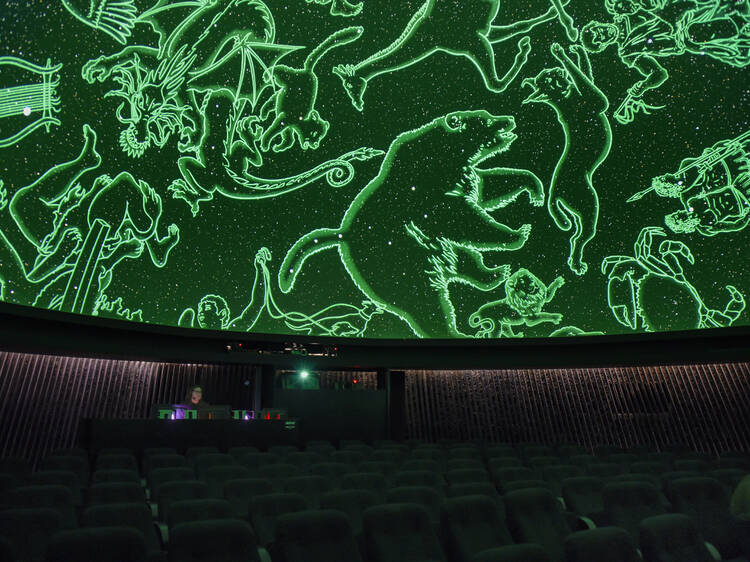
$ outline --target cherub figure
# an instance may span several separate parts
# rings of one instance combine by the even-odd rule
[[[523,326],[532,327],[542,323],[552,323],[556,325],[562,321],[563,315],[558,313],[542,312],[543,307],[552,301],[558,289],[563,286],[565,282],[563,278],[559,276],[548,286],[527,269],[521,268],[510,276],[505,282],[505,289],[506,295],[503,299],[484,304],[469,317],[469,325],[473,328],[479,328],[474,337],[523,337],[523,332],[514,332],[512,327]]]
[[[578,63],[574,63],[558,43],[551,46],[552,55],[560,62],[561,67],[542,70],[535,78],[524,80],[523,86],[533,86],[534,90],[522,103],[546,103],[554,109],[565,134],[565,145],[551,179],[547,204],[548,211],[558,228],[567,231],[573,230],[570,239],[570,253],[567,261],[571,270],[578,275],[586,274],[587,265],[583,260],[584,247],[596,236],[599,208],[598,196],[593,183],[593,175],[609,154],[612,142],[612,132],[606,113],[609,106],[607,98],[594,83],[589,61],[584,49],[576,44],[570,49],[577,55]]]

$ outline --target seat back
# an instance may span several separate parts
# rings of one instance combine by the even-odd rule
[[[276,529],[275,549],[286,562],[329,562],[334,561],[363,562],[353,535],[351,526],[344,513],[334,510],[312,510],[286,514],[279,517]]]
[[[317,509],[320,504],[320,498],[322,494],[330,491],[333,487],[332,483],[324,477],[315,475],[309,476],[299,476],[286,479],[283,484],[284,491],[288,493],[294,493],[299,494],[304,497],[309,509]]]
[[[89,505],[93,505],[117,503],[145,503],[146,499],[145,491],[139,483],[129,482],[106,482],[92,485],[89,489]]]
[[[664,514],[644,519],[640,524],[638,530],[639,541],[643,557],[646,562],[715,562],[709,551],[699,530],[693,521],[684,514]]]
[[[217,520],[198,521],[179,524],[170,529],[170,537],[169,558],[170,562],[260,562],[256,541],[251,528],[247,522],[234,519],[219,519]]]
[[[70,489],[72,496],[74,505],[79,506],[83,505],[83,501],[82,486],[79,481],[79,477],[73,471],[65,470],[43,470],[32,473],[29,480],[29,484],[38,486],[45,485],[60,485]]]
[[[560,502],[548,490],[539,488],[529,488],[510,492],[504,496],[508,525],[509,530],[517,543],[533,543],[541,545],[553,560],[562,560],[564,556],[563,540],[571,531],[563,514]]]
[[[254,497],[250,502],[249,509],[250,520],[259,542],[263,546],[267,546],[274,541],[277,520],[283,514],[306,510],[307,506],[305,499],[300,494],[282,493],[274,493]]]
[[[273,486],[272,482],[266,479],[254,478],[237,479],[229,480],[224,483],[224,499],[230,502],[235,517],[248,520],[249,516],[249,506],[252,499],[256,496],[269,494],[273,492]]]
[[[350,490],[338,490],[325,493],[320,498],[320,505],[321,509],[333,509],[345,513],[351,525],[353,534],[358,537],[362,534],[362,514],[367,508],[371,507],[377,503],[377,497],[372,492],[365,490],[352,489]]]
[[[147,552],[152,554],[161,550],[160,540],[156,533],[150,508],[144,503],[130,503],[106,504],[89,507],[82,513],[82,527],[103,527],[116,526],[133,528],[139,531],[144,538]]]
[[[0,537],[5,538],[10,546],[13,556],[12,560],[35,562],[43,562],[47,546],[52,536],[62,528],[62,520],[59,513],[55,509],[47,508],[20,508],[0,510]]]
[[[618,527],[602,527],[594,529],[575,532],[568,536],[564,542],[566,562],[597,562],[601,561],[614,562],[638,562],[642,560],[638,552],[634,538],[624,530]]]
[[[579,515],[589,516],[590,515],[603,512],[604,508],[602,493],[605,482],[601,479],[589,476],[581,476],[564,479],[561,484],[561,492],[566,506],[568,510]]]
[[[515,544],[486,550],[474,557],[473,562],[552,562],[551,558],[541,546],[536,544]]]
[[[440,521],[440,508],[443,497],[434,488],[427,486],[403,486],[389,489],[386,496],[388,503],[412,503],[423,507],[427,512],[431,523],[437,527]]]
[[[184,481],[189,480],[196,480],[195,474],[192,468],[185,466],[180,467],[162,468],[156,468],[148,473],[147,483],[151,490],[151,498],[158,501],[158,491],[160,486],[168,482]]]
[[[68,455],[66,456],[49,456],[43,460],[41,466],[42,470],[55,470],[70,471],[75,473],[78,479],[78,485],[81,487],[87,487],[89,480],[90,471],[88,459],[78,455]]]
[[[183,500],[171,503],[167,520],[167,524],[170,529],[178,524],[190,522],[217,519],[229,519],[234,517],[234,513],[231,505],[228,501],[221,499],[207,498],[205,499]]]
[[[441,509],[441,529],[445,542],[448,556],[452,560],[458,562],[470,562],[476,554],[488,549],[513,543],[504,518],[504,509],[499,509],[498,504],[486,496],[476,495],[453,498],[445,501]]]
[[[666,511],[659,498],[659,490],[651,484],[646,482],[614,482],[606,485],[602,491],[604,510],[608,521],[613,525],[621,527],[633,535],[637,534],[638,525],[640,521],[648,517],[662,514]]]
[[[122,469],[109,469],[107,470],[97,470],[92,475],[92,483],[94,484],[116,482],[127,482],[140,483],[138,472],[132,470]]]
[[[146,547],[144,539],[141,533],[135,529],[124,527],[102,527],[98,528],[86,528],[59,532],[51,540],[48,546],[46,561],[51,562],[69,562],[73,560],[95,560],[99,562],[143,562],[146,558]]]
[[[8,493],[8,501],[11,506],[21,508],[52,508],[60,515],[60,525],[62,529],[69,529],[77,527],[77,519],[71,491],[66,487],[58,485],[41,485],[37,486],[26,486],[15,488]]]
[[[210,496],[216,498],[224,498],[224,485],[226,481],[247,478],[251,478],[251,472],[245,467],[237,465],[220,465],[210,467],[204,472],[203,479],[208,485]]]
[[[445,562],[445,557],[426,510],[418,505],[408,503],[406,504],[389,504],[370,507],[363,514],[363,532],[364,546],[368,562],[412,562],[416,560],[428,560],[436,562]]]
[[[121,469],[138,471],[138,464],[134,454],[100,454],[96,461],[95,466],[95,470]]]
[[[198,499],[207,499],[209,496],[208,486],[204,482],[196,480],[186,480],[184,481],[178,481],[166,482],[158,487],[158,516],[161,521],[166,522],[169,516],[170,506],[173,502],[185,500]]]

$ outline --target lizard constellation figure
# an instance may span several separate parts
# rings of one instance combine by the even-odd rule
[[[364,107],[363,97],[369,81],[382,74],[400,70],[419,62],[437,52],[466,57],[476,66],[487,88],[493,92],[502,92],[510,85],[526,62],[531,49],[529,36],[525,36],[518,41],[517,52],[512,66],[502,78],[497,75],[493,45],[527,32],[537,25],[559,17],[565,24],[569,36],[576,38],[577,33],[560,0],[553,0],[554,6],[541,16],[504,26],[492,25],[499,11],[499,0],[464,0],[458,9],[455,0],[426,0],[413,16],[400,36],[390,45],[358,63],[337,66],[334,71],[341,79],[345,90],[357,110],[362,111]]]
[[[587,272],[587,265],[583,260],[584,247],[596,236],[599,208],[598,196],[593,183],[593,174],[609,154],[612,142],[612,132],[606,113],[609,106],[607,98],[594,83],[588,58],[583,48],[578,45],[571,47],[578,57],[578,64],[574,63],[559,44],[555,43],[551,48],[552,55],[560,62],[562,68],[543,69],[535,78],[524,80],[523,85],[533,86],[534,92],[522,103],[546,103],[554,109],[565,134],[565,146],[552,176],[547,202],[548,211],[558,228],[567,231],[573,230],[570,240],[569,268],[579,276]]]
[[[592,20],[584,26],[581,33],[581,43],[590,53],[600,53],[613,44],[617,45],[619,57],[624,64],[640,73],[644,77],[630,87],[625,99],[615,112],[615,119],[623,125],[632,122],[639,111],[646,113],[661,107],[648,105],[643,99],[644,94],[659,87],[669,78],[669,73],[656,59],[682,55],[686,53],[710,57],[725,64],[744,69],[750,64],[750,16],[738,5],[717,0],[697,2],[654,2],[652,7],[644,8],[642,4],[631,0],[606,0],[607,10],[613,14],[614,20],[611,24]]]

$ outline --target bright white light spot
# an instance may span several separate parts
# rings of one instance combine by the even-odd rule
[[[318,243],[318,239],[314,239],[314,243]]]
[[[31,113],[31,108],[28,106],[27,106],[23,108],[23,115],[25,116],[29,116]]]
[[[300,372],[300,377],[302,378],[306,378],[309,376],[309,372],[305,370],[304,370]]]
[[[340,233],[338,235],[339,240],[340,239],[344,236]]]

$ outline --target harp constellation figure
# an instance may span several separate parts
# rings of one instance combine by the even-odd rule
[[[32,84],[22,84],[0,88],[0,148],[14,145],[37,129],[44,126],[49,133],[51,125],[60,125],[61,121],[53,115],[59,112],[60,99],[55,88],[59,85],[59,78],[56,74],[62,68],[62,64],[52,65],[49,58],[45,66],[40,66],[13,56],[1,56],[0,61],[0,82],[10,74],[2,67],[11,67],[39,75],[40,82]],[[29,123],[29,118],[36,115],[40,116]]]

